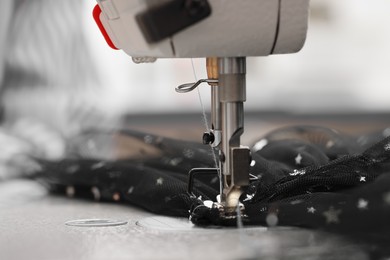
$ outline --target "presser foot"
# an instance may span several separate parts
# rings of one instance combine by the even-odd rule
[[[213,207],[218,209],[220,218],[224,221],[232,221],[238,223],[238,221],[240,221],[245,222],[245,221],[248,217],[245,213],[245,208],[243,204],[242,203],[238,203],[236,207],[232,208],[230,207],[226,207],[225,203],[214,202]]]
[[[218,209],[220,218],[227,224],[232,225],[245,222],[248,217],[245,213],[245,207],[239,200],[242,193],[242,187],[234,186],[228,189],[221,190],[220,196],[217,196],[222,200],[217,202],[213,202],[211,208]],[[187,192],[191,197],[195,198],[197,197],[193,191],[195,178],[198,175],[218,175],[219,169],[217,168],[194,168],[189,171],[189,176],[188,183]]]
[[[236,186],[235,185],[231,187],[226,187],[223,189],[221,201],[214,204],[216,204],[216,208],[218,208],[220,215],[221,218],[225,220],[235,220],[239,221],[240,219],[243,220],[247,217],[245,213],[245,208],[243,204],[241,203],[239,199],[243,191],[242,192],[242,187]]]

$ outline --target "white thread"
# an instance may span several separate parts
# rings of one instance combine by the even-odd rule
[[[201,95],[200,90],[201,89],[197,88],[197,91],[201,108],[202,110],[203,122],[205,127],[208,132],[210,132],[210,128],[208,122],[207,116],[204,105],[202,99]],[[196,82],[198,81],[198,77],[197,76],[193,59],[191,57],[191,63],[194,77]]]
[[[251,239],[246,233],[241,213],[240,202],[239,200],[237,207],[236,208],[236,222],[237,230],[239,237],[239,246],[243,248],[243,250],[247,252],[248,256],[253,256],[255,259],[259,254],[260,253],[256,251],[257,247]],[[252,259],[251,257],[248,258]]]
[[[202,97],[199,88],[197,88],[198,95],[200,104],[202,110],[203,122],[207,132],[210,132],[210,127],[208,123],[207,115],[205,109],[202,99]],[[215,168],[218,169],[218,175],[221,180],[221,173],[219,167],[218,161],[213,148],[210,145],[212,153],[215,165]],[[193,59],[191,57],[191,61],[193,73],[196,83],[198,81],[198,77],[197,76]]]

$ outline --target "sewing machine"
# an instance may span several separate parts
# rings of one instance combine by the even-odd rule
[[[211,130],[203,135],[203,142],[210,145],[216,150],[218,167],[214,169],[194,169],[190,175],[212,172],[218,173],[220,178],[220,199],[212,205],[218,208],[222,217],[228,219],[234,219],[239,215],[245,218],[245,210],[240,203],[239,198],[244,188],[249,184],[251,156],[249,148],[241,146],[240,137],[244,131],[244,103],[246,99],[246,56],[264,56],[275,54],[294,53],[301,49],[306,38],[309,0],[245,0],[239,1],[217,0],[98,0],[94,11],[94,17],[108,44],[115,49],[121,49],[133,58],[136,63],[154,62],[158,58],[185,58],[206,57],[208,77],[195,83],[184,84],[176,88],[177,92],[183,93],[193,90],[202,82],[207,82],[211,88]],[[238,208],[240,213],[236,213]]]

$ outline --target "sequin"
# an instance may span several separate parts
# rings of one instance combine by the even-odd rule
[[[74,220],[65,222],[65,225],[69,226],[80,227],[105,227],[114,226],[125,225],[129,222],[126,221],[109,219],[82,219],[78,220]]]

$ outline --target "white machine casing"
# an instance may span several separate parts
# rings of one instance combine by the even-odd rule
[[[213,57],[233,57],[266,56],[272,54],[295,53],[303,47],[306,36],[309,4],[309,0],[208,0],[212,10],[211,16],[171,36],[156,43],[151,44],[146,41],[136,21],[136,15],[146,10],[156,3],[160,3],[167,0],[97,0],[101,10],[100,20],[114,45],[133,57],[178,58]]]

